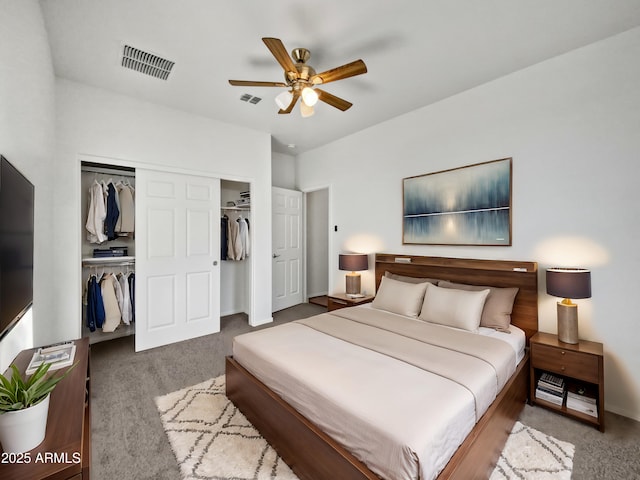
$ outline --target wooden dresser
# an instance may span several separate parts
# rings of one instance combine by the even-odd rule
[[[23,454],[10,454],[2,452],[0,460],[0,479],[5,480],[39,480],[43,479],[54,480],[89,480],[91,443],[90,410],[90,385],[89,342],[86,338],[81,340],[76,340],[75,368],[59,383],[51,394],[45,439],[39,446]],[[14,362],[21,372],[25,371],[34,350],[27,350],[20,353]],[[64,370],[59,370],[51,373],[55,375]]]

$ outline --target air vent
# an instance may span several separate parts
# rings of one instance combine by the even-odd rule
[[[167,79],[175,63],[171,61],[127,45],[125,45],[123,49],[122,66],[163,80]]]
[[[240,100],[246,102],[254,104],[256,104],[262,100],[262,98],[248,94],[244,93],[240,98]]]

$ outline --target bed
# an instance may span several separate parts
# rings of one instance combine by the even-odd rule
[[[488,351],[491,359],[481,358],[477,368],[498,372],[495,380],[466,372],[432,371],[424,373],[420,358],[411,356],[413,351],[434,342],[434,330],[453,332],[444,334],[453,343],[451,347],[435,346],[438,369],[457,363],[449,349],[456,350],[469,337],[482,337],[413,318],[406,311],[397,312],[382,302],[393,298],[394,288],[402,288],[402,292],[415,291],[427,279],[452,290],[435,286],[424,287],[431,306],[440,295],[462,295],[460,305],[487,293],[486,286],[501,290],[517,289],[509,323],[522,335],[523,346],[537,330],[537,265],[532,262],[496,261],[383,254],[376,254],[376,285],[379,291],[373,306],[347,308],[311,319],[239,336],[234,343],[234,357],[227,358],[227,394],[301,479],[430,478],[487,478],[497,459],[510,430],[526,401],[528,380],[528,354],[494,338],[483,339],[464,348],[479,349],[471,355],[462,351],[466,359]],[[341,406],[350,402],[349,385],[359,385],[356,407]],[[404,295],[397,309],[412,303]],[[497,332],[505,338],[514,338],[518,335]],[[384,315],[398,315],[392,323]],[[427,429],[436,434],[422,438]],[[388,361],[395,364],[392,370],[386,370]],[[398,332],[387,332],[391,323]],[[435,401],[431,408],[419,408]],[[504,356],[493,351],[504,350]],[[429,424],[430,430],[419,426]],[[275,353],[270,359],[267,351]]]

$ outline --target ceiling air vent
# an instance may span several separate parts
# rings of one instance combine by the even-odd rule
[[[175,63],[171,61],[127,45],[125,45],[123,49],[122,66],[163,80],[167,80],[168,76],[172,69]]]
[[[256,104],[262,100],[262,98],[261,97],[253,96],[249,94],[245,93],[240,98],[241,101],[247,102],[252,104]]]

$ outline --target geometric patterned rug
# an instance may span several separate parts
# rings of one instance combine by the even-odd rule
[[[297,480],[296,476],[257,431],[227,398],[225,394],[225,377],[224,375],[160,397],[155,399],[165,431],[168,437],[184,480],[206,479],[225,480]],[[516,422],[502,455],[490,480],[518,479],[531,480],[570,480],[574,447]]]
[[[567,480],[571,478],[575,448],[573,444],[559,440],[516,421],[498,462],[489,480],[518,479],[545,480]]]
[[[248,421],[227,398],[225,394],[225,377],[223,375],[193,386],[159,397],[155,399],[163,424],[184,479],[253,479],[258,480],[274,479],[293,480],[298,479],[289,468]]]

